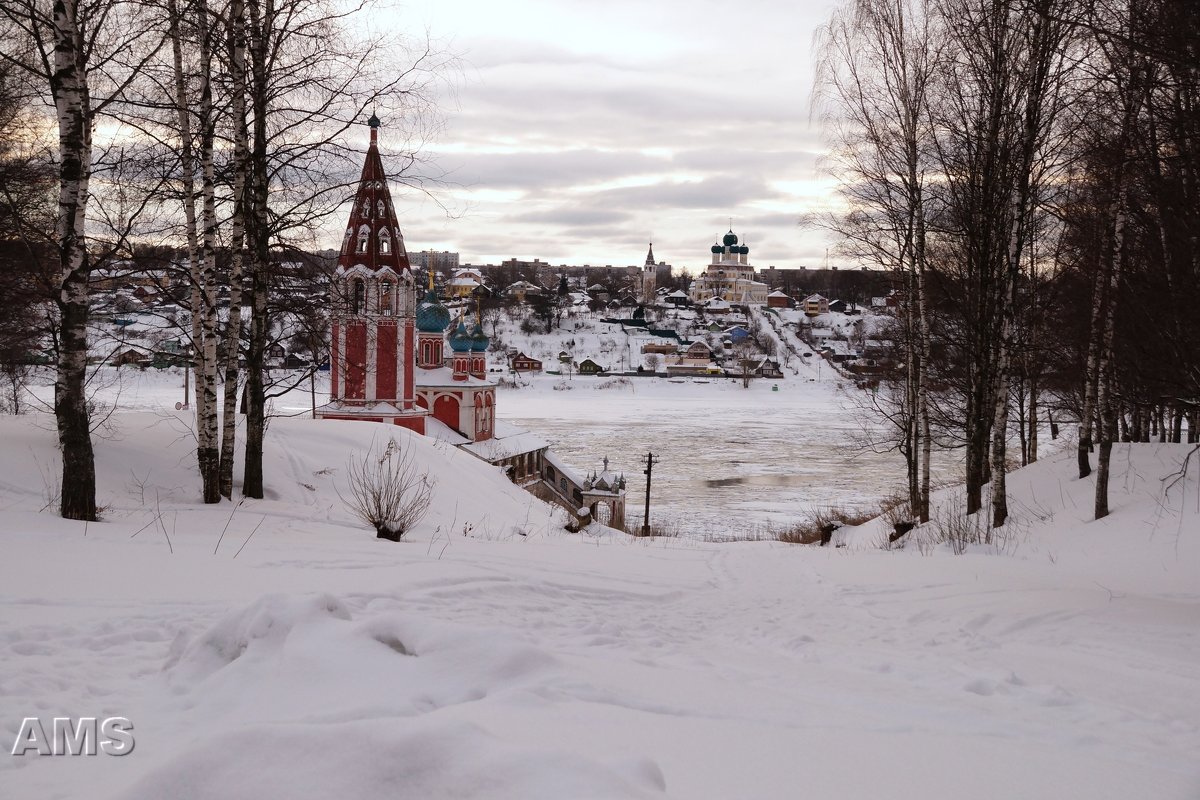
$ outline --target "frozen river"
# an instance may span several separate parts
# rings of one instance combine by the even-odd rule
[[[498,400],[498,417],[542,435],[564,461],[582,471],[599,468],[606,454],[613,469],[624,471],[628,479],[627,518],[641,519],[645,484],[644,458],[647,451],[655,454],[650,514],[654,520],[685,522],[682,528],[693,535],[745,533],[793,521],[820,507],[869,505],[904,488],[904,462],[897,453],[878,453],[862,448],[863,424],[860,413],[832,382],[757,380],[748,389],[734,381],[677,384],[661,379],[637,379],[630,388],[598,389],[605,379],[575,377],[569,390],[554,390],[548,376],[523,389],[503,390]]]

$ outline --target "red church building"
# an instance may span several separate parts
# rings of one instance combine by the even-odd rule
[[[434,294],[431,278],[427,295],[418,305],[415,281],[390,195],[378,147],[379,119],[371,116],[370,144],[344,238],[332,287],[331,402],[317,409],[318,418],[389,422],[426,435],[430,426],[443,426],[469,441],[486,441],[495,434],[495,384],[486,381],[486,351],[489,341],[478,322],[469,329],[462,318],[446,337],[451,315]],[[444,350],[449,343],[449,360]]]

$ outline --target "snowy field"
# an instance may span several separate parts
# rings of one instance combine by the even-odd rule
[[[0,797],[256,800],[267,798],[712,798],[1141,798],[1193,800],[1200,796],[1200,490],[1196,466],[1167,493],[1162,480],[1177,470],[1188,446],[1116,446],[1113,516],[1086,524],[1092,484],[1072,479],[1070,458],[1053,458],[1010,476],[1019,521],[1002,545],[955,556],[945,549],[876,550],[880,530],[869,525],[846,532],[844,549],[628,538],[620,534],[572,535],[558,529],[558,513],[511,486],[492,468],[463,454],[396,431],[438,478],[435,509],[403,544],[378,541],[346,512],[337,494],[348,454],[379,443],[380,425],[275,419],[267,439],[268,500],[199,506],[186,416],[159,411],[115,414],[97,448],[103,522],[84,526],[41,511],[56,466],[48,417],[0,417],[0,734],[12,742],[25,716],[125,716],[133,722],[137,745],[129,756],[6,757],[0,761]]]

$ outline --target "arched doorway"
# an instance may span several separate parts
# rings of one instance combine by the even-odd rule
[[[433,416],[440,421],[452,429],[458,430],[460,424],[459,405],[459,401],[451,395],[443,395],[436,398],[433,408]]]

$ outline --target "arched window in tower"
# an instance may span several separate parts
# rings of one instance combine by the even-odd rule
[[[356,252],[361,254],[367,252],[369,237],[369,228],[365,225],[360,228],[357,245]]]
[[[389,254],[391,251],[391,239],[388,230],[385,228],[380,230],[379,235],[379,254]]]
[[[356,315],[362,314],[365,307],[366,289],[365,282],[361,279],[355,279],[353,283],[352,294],[352,313]]]
[[[342,245],[341,250],[344,253],[348,252],[348,248],[353,235],[353,228],[347,228]]]
[[[392,283],[386,280],[381,283],[379,305],[379,312],[385,316],[391,316],[393,313],[393,300]]]
[[[370,216],[371,206],[370,199],[364,199],[362,203],[361,210],[361,216],[369,218]]]
[[[385,203],[383,199],[379,199],[377,202],[377,214],[380,219],[385,218]]]

